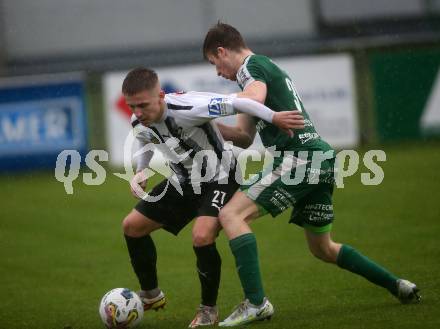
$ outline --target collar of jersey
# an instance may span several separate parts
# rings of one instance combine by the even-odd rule
[[[256,54],[253,53],[249,54],[249,55],[244,58],[246,59],[244,59],[242,64],[237,72],[236,76],[237,78],[237,82],[238,80],[238,71],[239,73],[241,69],[245,64],[251,56],[255,55]],[[241,87],[240,84],[239,86]]]
[[[253,53],[250,54],[244,58],[243,62],[242,63],[243,66],[249,58],[255,54]]]

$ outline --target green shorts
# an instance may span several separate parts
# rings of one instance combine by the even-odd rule
[[[261,215],[269,213],[274,217],[278,215],[287,209],[293,207],[290,223],[294,223],[316,233],[322,233],[330,231],[334,216],[333,210],[332,197],[334,186],[334,158],[325,160],[321,164],[317,169],[312,167],[312,161],[301,161],[291,156],[294,166],[287,157],[275,159],[273,166],[274,170],[264,170],[260,175],[260,179],[251,185],[243,189],[247,196],[255,202],[259,207]]]

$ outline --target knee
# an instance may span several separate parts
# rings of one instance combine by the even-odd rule
[[[217,232],[208,231],[208,230],[195,229],[192,233],[192,238],[193,246],[198,247],[209,245],[215,242],[216,236],[217,236]]]
[[[125,235],[130,236],[132,236],[133,231],[135,231],[134,225],[133,224],[131,220],[130,219],[130,215],[126,216],[122,222],[122,229]]]
[[[310,250],[313,255],[317,258],[325,262],[332,263],[336,263],[337,257],[339,251],[338,244],[334,243],[329,243],[331,244],[320,244],[318,245],[310,246]]]
[[[233,218],[237,218],[237,214],[234,211],[234,210],[227,206],[224,206],[220,211],[218,217],[220,223],[222,227],[227,227],[229,223],[231,223],[233,219]]]
[[[310,248],[311,253],[317,258],[325,262],[332,262],[332,260],[331,255],[328,249],[320,246],[321,247],[318,247]]]
[[[139,221],[130,214],[126,216],[122,222],[122,229],[125,235],[132,237],[140,237],[150,233],[146,228],[145,225],[140,225]]]

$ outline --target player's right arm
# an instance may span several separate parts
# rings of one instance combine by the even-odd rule
[[[303,117],[296,111],[275,112],[266,106],[252,99],[244,97],[236,97],[236,95],[230,95],[226,97],[215,97],[211,98],[206,112],[206,107],[202,106],[192,112],[199,118],[211,119],[224,116],[233,115],[237,113],[248,114],[240,117],[237,126],[233,127],[229,127],[224,125],[219,127],[225,140],[232,141],[235,145],[245,148],[252,144],[256,131],[255,124],[250,116],[259,118],[277,126],[291,136],[293,135],[291,129],[303,128],[304,124]]]
[[[142,133],[138,133],[136,137],[139,146],[138,150],[142,153],[137,156],[136,167],[136,173],[133,177],[130,183],[131,192],[134,197],[140,199],[144,194],[147,182],[147,174],[146,170],[149,166],[151,160],[153,156],[153,151],[148,148],[151,143]]]

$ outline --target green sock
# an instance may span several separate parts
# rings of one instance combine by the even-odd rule
[[[229,241],[230,247],[235,258],[236,266],[244,292],[246,298],[254,305],[261,305],[265,296],[262,284],[261,276],[260,272],[256,239],[254,233],[248,233],[240,236]]]
[[[397,287],[396,282],[398,278],[387,270],[374,262],[351,247],[347,245],[342,245],[337,258],[337,265],[342,268],[362,276],[374,284],[381,286],[389,290],[392,294],[397,295]]]

